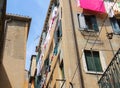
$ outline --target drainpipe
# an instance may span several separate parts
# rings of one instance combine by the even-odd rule
[[[83,77],[82,72],[80,61],[79,57],[80,58],[78,47],[76,35],[75,28],[74,20],[73,15],[72,5],[71,0],[69,0],[70,9],[70,13],[72,22],[73,31],[73,35],[75,39],[75,47],[77,56],[78,64],[79,73],[80,79],[79,77],[80,84],[80,88],[85,88],[84,85]],[[71,81],[70,83],[72,83]]]
[[[7,27],[7,23],[11,21],[13,19],[10,18],[6,20],[5,19],[4,31],[4,36],[5,34],[4,38],[6,35]]]
[[[2,63],[3,59],[4,50],[5,46],[4,48],[5,44],[5,41],[7,29],[7,23],[11,21],[13,19],[10,18],[6,20],[5,19],[4,28],[4,32],[2,38],[2,43],[3,41],[2,46],[2,50],[1,48],[2,52],[1,55],[2,61],[0,63]]]

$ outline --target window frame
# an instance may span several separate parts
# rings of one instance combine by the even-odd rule
[[[77,13],[78,24],[79,26],[80,31],[83,31],[94,32],[98,33],[99,31],[99,27],[96,16],[92,14],[90,15],[86,15],[82,13]],[[88,16],[92,16],[91,17],[90,19],[92,19],[92,17],[96,19],[94,19],[95,24],[97,24],[97,29],[94,29],[93,25],[91,25],[92,29],[89,29],[87,23],[86,22],[86,18],[84,18]],[[80,19],[80,14],[82,18],[82,23],[82,24],[81,24]],[[83,24],[84,26],[81,27],[81,25]],[[90,23],[93,24],[93,23],[94,22]],[[92,20],[90,20],[90,21],[91,21]],[[84,27],[84,28],[83,29],[83,27]]]
[[[99,52],[99,56],[101,65],[103,72],[91,71],[88,70],[87,65],[86,58],[85,57],[85,53],[83,49],[82,52],[83,53],[82,57],[84,70],[86,73],[95,74],[103,74],[107,67],[106,64],[104,56],[102,51],[96,51]],[[89,51],[90,51],[90,50],[89,49]]]

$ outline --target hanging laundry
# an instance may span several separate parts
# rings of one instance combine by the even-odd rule
[[[50,32],[49,29],[44,43],[44,49],[45,49],[50,39]]]
[[[114,2],[105,1],[105,3],[104,1],[106,11],[108,15],[108,17],[113,17],[114,16],[114,12],[112,7],[114,4]]]
[[[52,14],[52,18],[58,17],[57,16],[57,9],[58,11],[57,7],[54,7]]]
[[[57,17],[58,11],[57,7],[54,7],[52,14],[52,19],[51,20],[52,24],[53,24],[56,17]]]
[[[41,69],[42,59],[44,55],[42,54],[41,54],[37,64],[37,76],[40,76]]]
[[[52,14],[52,18],[49,24],[49,28],[48,31],[44,44],[44,50],[49,42],[50,38],[50,32],[54,21],[57,16],[58,12],[58,11],[57,7],[54,7]]]
[[[79,6],[80,8],[80,0],[76,0],[78,8]]]
[[[116,13],[120,12],[120,2],[116,2],[113,8],[114,12],[116,12]]]
[[[104,1],[102,0],[80,0],[80,7],[86,9],[95,11],[105,13]]]
[[[49,30],[51,30],[53,21],[51,20],[49,24]]]

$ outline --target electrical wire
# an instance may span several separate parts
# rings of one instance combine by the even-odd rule
[[[89,33],[87,40],[83,49],[84,50],[86,49],[87,45],[88,42],[90,37],[91,33]],[[79,66],[78,64],[77,66],[74,73],[72,78],[71,81],[72,83],[72,79],[73,80],[76,73]],[[81,57],[79,58],[82,58],[83,54],[84,51],[81,53]]]
[[[101,27],[101,29],[99,33],[94,42],[91,48],[92,49],[93,48],[95,44],[98,39],[98,37],[99,37],[104,25],[104,24],[108,17],[108,15],[106,15],[106,16]],[[109,13],[111,10],[112,8],[113,9],[114,6],[117,1],[118,0],[116,0],[113,5],[112,7],[111,5],[111,9],[110,8]]]
[[[103,28],[104,24],[108,17],[108,14],[103,21],[103,23],[100,30],[98,35],[95,40],[91,48],[90,49],[92,50],[95,44],[98,39]],[[72,79],[73,80],[79,66],[78,64],[77,66],[74,73],[72,78],[71,81],[72,83]],[[90,35],[89,35],[85,45],[84,48],[85,49],[89,40]],[[109,13],[111,10],[112,9],[113,9],[114,6],[117,1],[118,0],[116,0],[110,10]],[[80,57],[81,58],[82,58],[84,51],[83,51]],[[97,81],[98,79],[98,74],[97,76]]]
[[[110,39],[107,38],[109,42],[110,46],[112,50],[113,55],[114,57],[115,53],[111,42]],[[108,34],[108,32],[106,26],[105,27],[106,34]]]

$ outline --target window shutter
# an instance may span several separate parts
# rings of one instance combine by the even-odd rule
[[[58,34],[57,31],[58,30],[55,30],[54,35],[54,39],[55,43],[58,43],[58,35],[56,34]]]
[[[83,13],[80,13],[78,16],[79,23],[80,29],[81,30],[87,29],[87,24],[86,26],[85,18]]]
[[[91,16],[91,20],[93,29],[97,32],[99,31],[97,23],[96,18],[95,16]]]
[[[60,19],[58,26],[59,35],[57,36],[62,37],[62,26],[61,21]]]
[[[110,19],[110,20],[113,30],[115,34],[120,34],[120,28],[115,17],[111,18]]]
[[[55,43],[55,45],[53,53],[55,55],[57,55],[58,51],[58,43]]]
[[[42,44],[44,44],[46,36],[46,34],[47,33],[43,32],[42,37],[43,41],[42,39]]]
[[[93,60],[92,59],[91,52],[89,51],[85,51],[85,57],[87,66],[87,70],[90,71],[94,71],[95,69],[93,65]]]
[[[89,71],[102,72],[103,71],[102,68],[99,56],[99,52],[95,51],[92,52],[93,54],[93,58],[91,52],[91,51],[85,50],[85,56],[87,67],[88,72]]]
[[[95,70],[98,72],[102,72],[103,71],[102,68],[99,56],[99,52],[93,52],[94,57],[93,55],[94,59]]]

